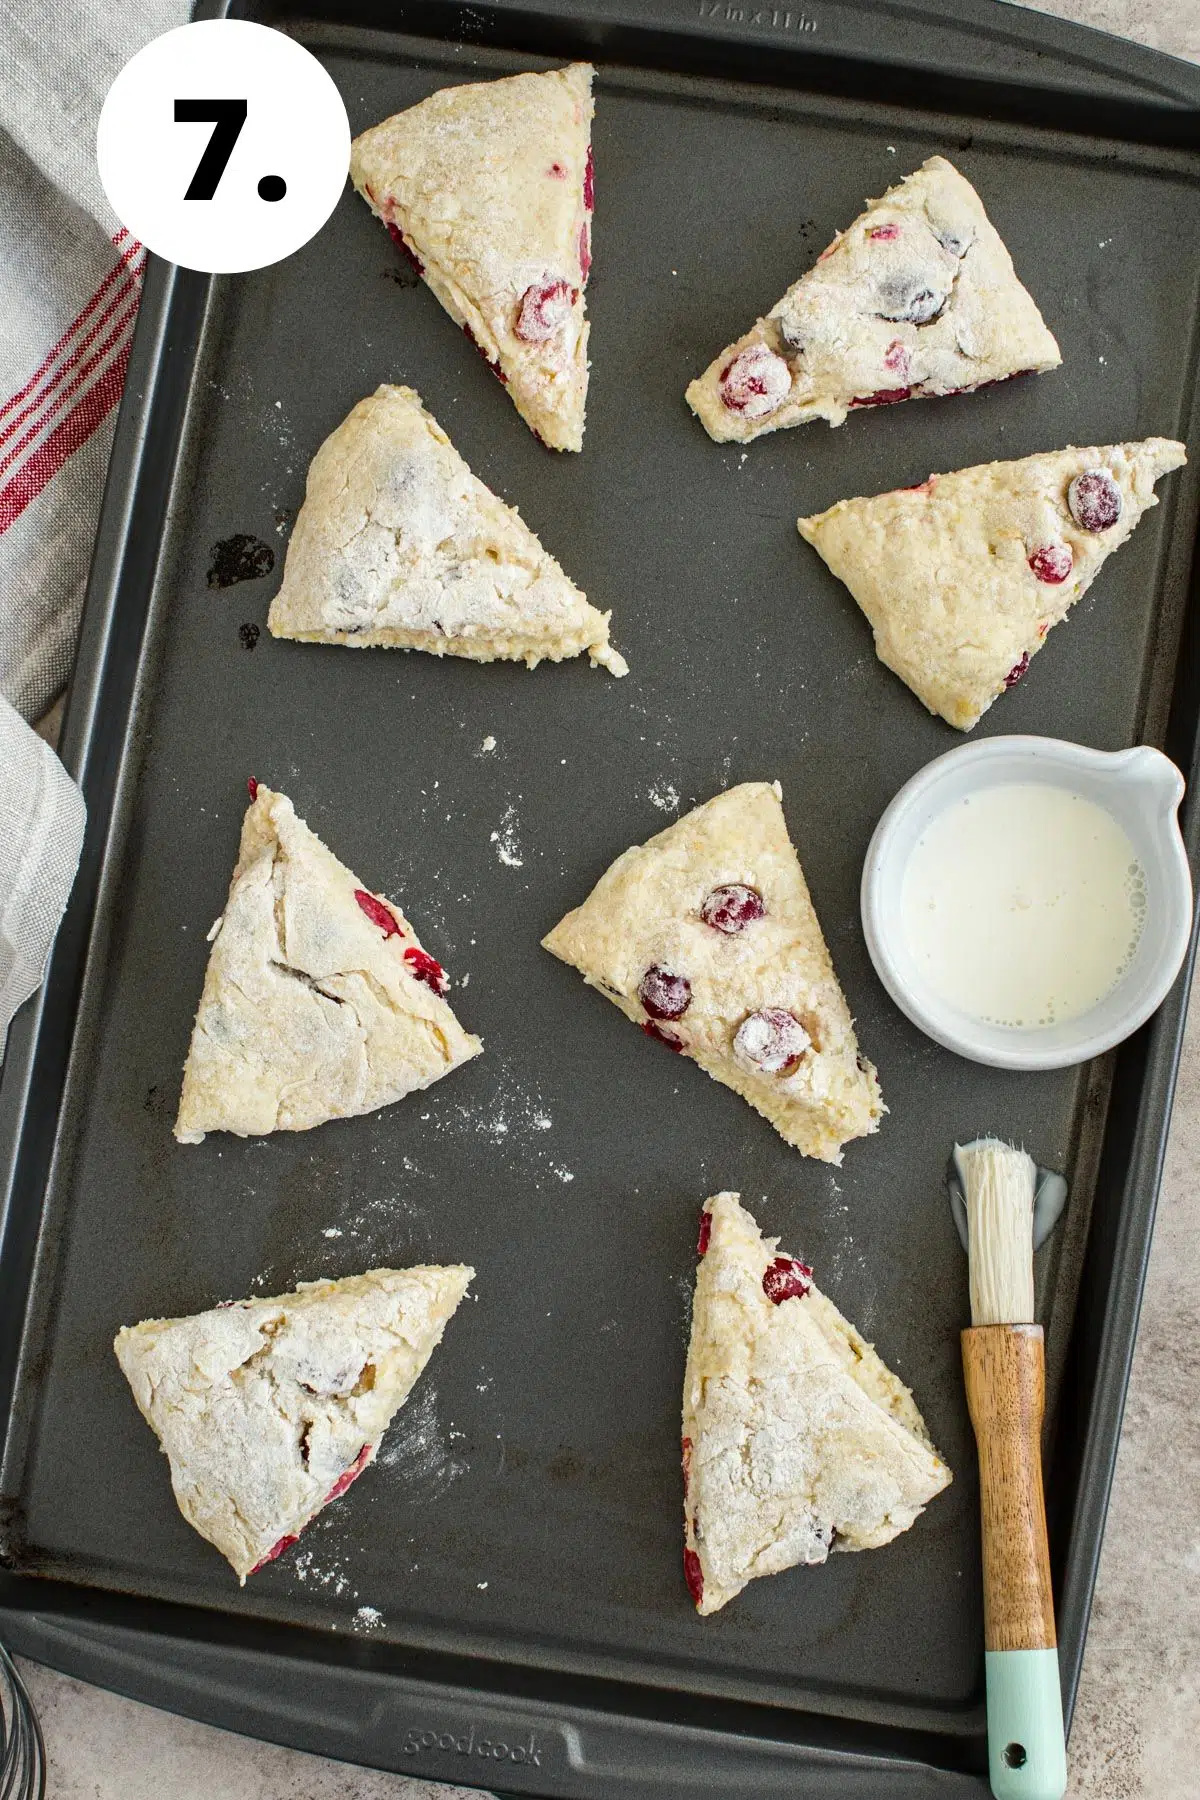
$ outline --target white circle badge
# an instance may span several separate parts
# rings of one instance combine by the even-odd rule
[[[242,20],[211,20],[184,25],[153,40],[127,63],[108,91],[98,126],[97,155],[101,181],[115,213],[131,234],[159,256],[184,267],[211,273],[249,271],[277,262],[305,244],[329,218],[344,187],[350,157],[350,129],[345,106],[331,77],[306,49],[278,31]]]

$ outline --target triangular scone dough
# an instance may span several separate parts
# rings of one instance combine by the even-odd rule
[[[410,387],[383,385],[357,405],[320,447],[309,469],[305,499],[292,532],[282,585],[270,608],[268,623],[273,636],[359,647],[398,647],[484,660],[557,661],[583,652],[618,676],[628,672],[624,660],[608,643],[608,615],[593,608],[519,516],[476,477]]]
[[[381,1438],[422,1372],[475,1272],[467,1266],[419,1266],[400,1271],[380,1269],[340,1280],[305,1283],[280,1297],[245,1300],[182,1319],[148,1321],[119,1331],[113,1348],[141,1411],[167,1454],[176,1501],[186,1520],[225,1555],[242,1581],[289,1546],[317,1513],[342,1493],[375,1456]]]
[[[1011,258],[972,187],[946,159],[936,156],[867,208],[752,330],[726,349],[686,391],[690,405],[714,439],[747,441],[765,433],[821,417],[837,427],[853,408],[963,392],[1019,374],[1046,371],[1062,362],[1057,343],[1015,273]]]
[[[1067,449],[930,477],[918,487],[839,502],[823,514],[798,520],[798,529],[851,592],[873,627],[877,654],[931,710],[959,729],[969,730],[998,696],[1022,677],[1051,627],[1063,619],[1112,551],[1125,541],[1146,509],[1156,504],[1154,481],[1187,461],[1183,444],[1158,438],[1124,445]]]
[[[351,176],[355,186],[405,250],[452,319],[464,328],[501,378],[521,416],[550,448],[581,450],[588,372],[584,290],[590,266],[593,181],[590,126],[593,113],[591,65],[575,64],[559,70],[446,88],[360,135],[352,147]]]
[[[875,1131],[883,1108],[875,1070],[859,1053],[851,1019],[783,815],[779,784],[746,783],[720,794],[644,844],[625,851],[601,878],[589,897],[543,940],[544,947],[576,968],[649,1034],[694,1058],[712,1077],[740,1093],[793,1145],[808,1155],[839,1164],[844,1143]]]
[[[298,817],[289,799],[255,783],[255,792],[243,822],[239,855],[224,912],[210,933],[213,943],[185,1069],[175,1136],[182,1143],[199,1143],[208,1131],[223,1130],[246,1136],[310,1128],[330,1119],[370,1112],[430,1084],[482,1051],[481,1040],[463,1030],[445,999],[446,973],[423,948],[398,906],[367,891]]]
[[[710,1198],[701,1216],[701,1248],[683,1398],[683,1462],[685,1497],[685,1575],[700,1614],[718,1611],[753,1578],[825,1560],[830,1551],[878,1548],[906,1529],[953,1477],[933,1446],[911,1394],[813,1283],[807,1266],[777,1252],[778,1239],[764,1237],[734,1192]]]

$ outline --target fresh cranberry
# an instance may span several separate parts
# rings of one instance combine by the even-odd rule
[[[931,492],[936,478],[932,475],[924,481],[896,491],[900,492],[927,493]]]
[[[793,1013],[781,1008],[767,1008],[752,1013],[743,1021],[734,1038],[734,1052],[764,1073],[777,1074],[790,1071],[812,1047],[812,1040],[809,1033]]]
[[[357,888],[354,892],[354,897],[364,914],[383,931],[385,938],[400,933],[401,928],[389,908],[374,896],[363,890]]]
[[[590,227],[586,218],[580,227],[579,240],[579,257],[582,279],[586,282],[589,274],[592,260],[590,245]]]
[[[508,376],[501,367],[498,361],[494,360],[487,351],[478,341],[474,335],[469,324],[464,323],[461,328],[466,337],[500,382],[504,385],[508,385]]]
[[[1110,529],[1119,520],[1122,509],[1121,491],[1110,474],[1103,470],[1096,469],[1086,471],[1074,478],[1070,484],[1067,497],[1069,510],[1081,529],[1096,533]]]
[[[699,1557],[691,1548],[685,1547],[683,1554],[684,1573],[689,1592],[697,1608],[702,1603],[704,1588],[703,1575]]]
[[[777,1305],[791,1298],[802,1298],[808,1294],[812,1285],[812,1268],[796,1259],[780,1256],[769,1265],[762,1278],[763,1291],[772,1304]]]
[[[550,177],[561,180],[566,179],[567,171],[564,165],[560,161],[555,161],[550,166],[547,172]]]
[[[660,965],[652,965],[644,974],[639,985],[638,994],[645,1011],[656,1019],[676,1020],[683,1016],[692,1001],[691,983],[685,976],[677,974]]]
[[[791,373],[785,360],[766,345],[760,343],[749,346],[735,357],[719,374],[719,390],[725,407],[752,419],[765,416],[776,410],[789,393],[791,386]]]
[[[704,1208],[700,1212],[697,1245],[697,1256],[702,1258],[706,1253],[711,1240],[712,1224],[712,1215],[710,1209]]]
[[[1045,584],[1058,584],[1067,579],[1073,568],[1073,557],[1070,547],[1065,544],[1052,544],[1039,547],[1028,558],[1029,566],[1037,579]]]
[[[681,1053],[683,1049],[682,1041],[670,1033],[664,1030],[652,1020],[648,1020],[641,1023],[641,1029],[647,1036],[664,1045],[676,1053]]]
[[[856,397],[849,402],[850,408],[861,408],[885,405],[906,400],[916,391],[911,385],[891,389],[881,390],[869,395]]]
[[[883,358],[884,366],[903,381],[907,381],[911,371],[911,361],[908,349],[901,340],[893,340]]]
[[[265,1566],[273,1561],[292,1545],[298,1541],[299,1534],[286,1534],[271,1548],[249,1572],[252,1575],[258,1572]]]
[[[910,273],[882,282],[879,291],[878,316],[892,322],[905,322],[920,326],[931,323],[939,317],[949,298],[948,292],[941,293],[923,283],[919,275]]]
[[[594,210],[594,153],[592,144],[589,142],[586,159],[583,181],[583,202],[586,210],[590,212]]]
[[[257,798],[259,784],[255,777],[249,777],[247,782],[247,786],[251,802]]]
[[[755,889],[740,883],[730,883],[713,889],[706,897],[700,909],[700,916],[705,924],[727,935],[739,934],[748,924],[764,918],[766,910],[762,897]]]
[[[404,959],[415,979],[428,985],[437,995],[442,996],[448,991],[449,981],[444,969],[436,959],[420,947],[410,946],[404,952]]]
[[[684,1494],[685,1502],[687,1498],[690,1481],[692,1451],[692,1440],[684,1435],[681,1446],[681,1460]]]
[[[424,265],[404,236],[398,226],[389,221],[387,225],[387,229],[396,245],[410,262],[418,274],[424,276]]]
[[[892,241],[900,236],[900,228],[898,224],[892,222],[870,229],[867,234],[869,239],[875,240]]]
[[[532,284],[522,296],[514,329],[518,337],[527,342],[545,342],[563,328],[570,316],[574,293],[567,282],[559,277]]]
[[[363,1446],[355,1460],[343,1473],[334,1484],[325,1497],[324,1504],[328,1504],[343,1494],[362,1471],[369,1459],[371,1448],[369,1444]]]
[[[1022,653],[1021,657],[1005,677],[1004,685],[1007,690],[1016,685],[1023,677],[1029,668],[1030,659],[1028,651]]]

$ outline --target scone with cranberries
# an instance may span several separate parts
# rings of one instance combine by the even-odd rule
[[[588,372],[584,290],[591,264],[593,190],[591,65],[582,62],[565,68],[446,88],[361,134],[353,143],[350,172],[354,185],[409,257],[451,318],[467,333],[501,380],[526,424],[551,448],[578,451],[582,446]]]
[[[227,1558],[242,1582],[293,1544],[306,1525],[374,1460],[380,1441],[428,1362],[475,1272],[467,1266],[417,1266],[404,1270],[378,1269],[343,1279],[305,1283],[283,1296],[245,1300],[184,1318],[150,1320],[118,1331],[113,1348],[139,1408],[168,1458],[174,1496],[186,1520]]]
[[[608,615],[593,607],[518,514],[476,477],[412,388],[382,384],[373,395],[359,402],[319,449],[308,472],[306,494],[289,543],[283,583],[270,608],[268,622],[272,636],[358,648],[396,648],[480,660],[557,661],[583,653],[619,677],[628,667],[609,642]]]
[[[734,1192],[711,1197],[701,1214],[698,1267],[683,1399],[684,1572],[699,1613],[717,1612],[753,1578],[824,1561],[831,1552],[880,1547],[910,1527],[928,1502],[951,1482],[951,1472],[936,1452],[911,1394],[814,1283],[810,1266],[778,1251],[778,1239],[765,1238]]]
[[[875,1068],[860,1055],[851,1019],[783,815],[779,784],[747,783],[721,793],[642,845],[623,852],[580,907],[568,914],[543,940],[544,947],[574,967],[658,1043],[692,1058],[715,1079],[739,1093],[803,1154],[840,1164],[844,1143],[875,1131],[883,1109]]]
[[[1047,371],[1062,362],[1059,350],[972,185],[945,159],[936,155],[867,208],[767,314],[718,356],[687,390],[687,400],[713,439],[743,441],[818,418],[840,426],[851,410],[919,398],[961,393],[1022,373]]]
[[[443,967],[424,949],[399,907],[366,889],[300,819],[288,798],[254,781],[225,910],[210,932],[212,948],[184,1072],[175,1136],[182,1143],[199,1143],[210,1130],[249,1136],[310,1128],[331,1119],[367,1113],[431,1084],[483,1050],[480,1040],[463,1029],[445,998],[449,983]]]
[[[1144,512],[1156,504],[1155,481],[1187,460],[1184,444],[1156,438],[1122,445],[1067,449],[931,476],[919,486],[837,503],[822,514],[798,520],[798,529],[850,591],[872,626],[877,656],[907,684],[929,710],[963,731],[972,728],[995,699],[1022,678],[1047,635],[1088,588],[1108,556],[1129,537]]]

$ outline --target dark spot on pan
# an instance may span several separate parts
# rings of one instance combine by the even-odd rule
[[[239,628],[238,635],[242,645],[248,651],[254,651],[260,636],[260,627],[254,622],[245,622]]]
[[[216,543],[210,552],[211,562],[207,574],[207,586],[211,589],[223,589],[244,581],[265,577],[273,571],[275,558],[273,549],[260,539],[248,534],[238,533]]]

